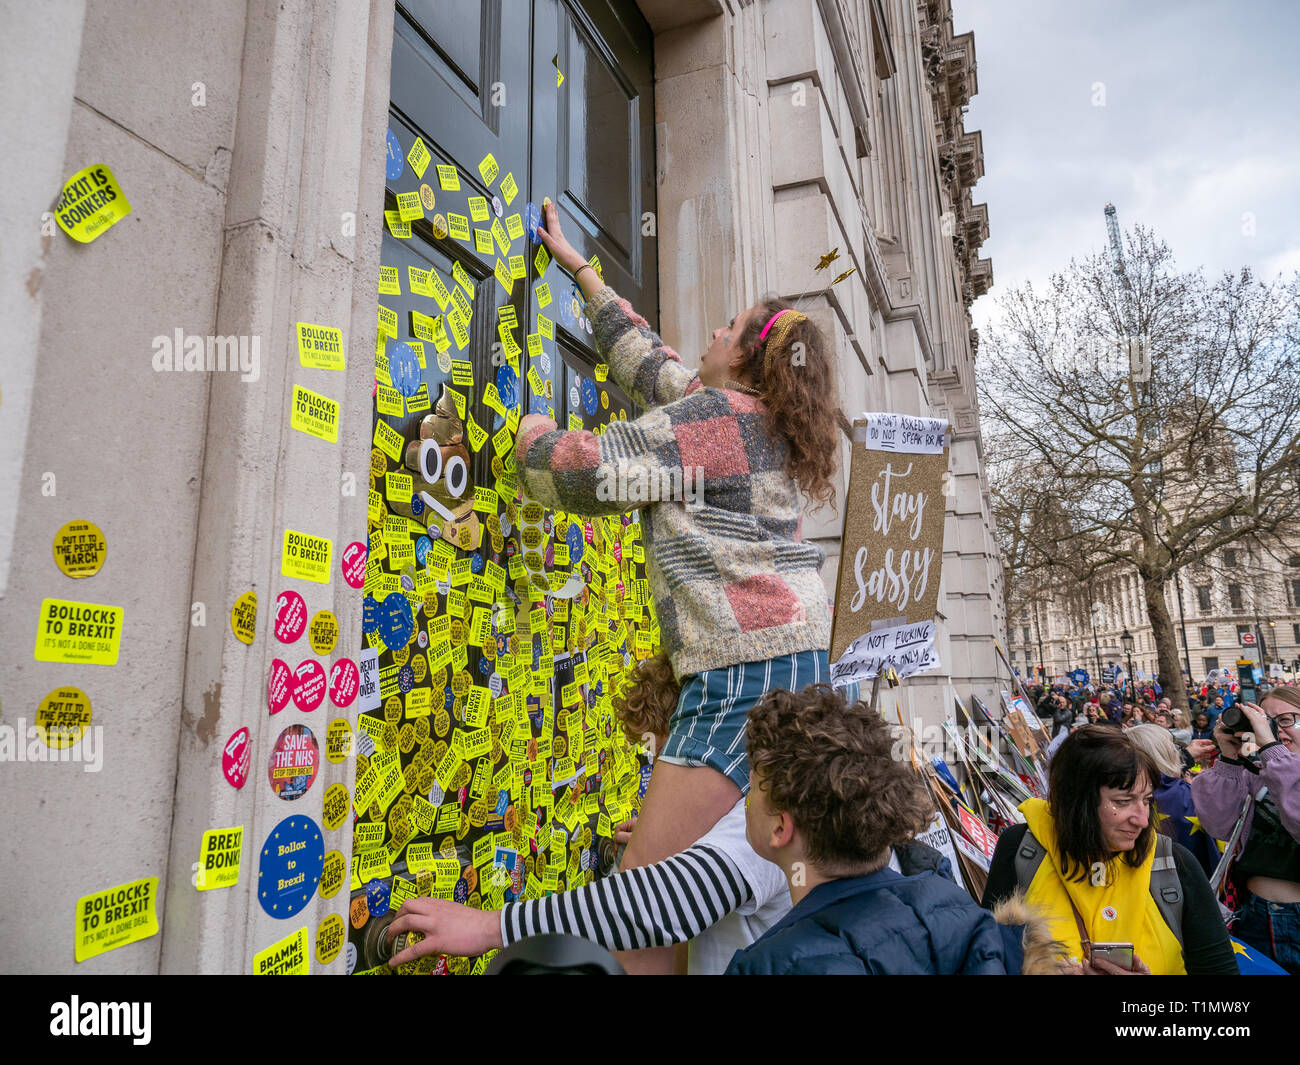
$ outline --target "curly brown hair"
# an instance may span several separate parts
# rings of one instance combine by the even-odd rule
[[[794,308],[790,302],[769,296],[758,304],[764,313],[752,316],[739,336],[739,347],[753,353],[746,367],[759,393],[774,431],[787,442],[789,453],[784,470],[818,507],[834,502],[835,488],[830,479],[839,465],[839,432],[851,435],[851,424],[836,401],[838,396],[833,348],[816,324],[805,318],[779,335],[780,350],[767,350],[780,331],[775,329],[761,343],[758,338],[765,324],[777,311]]]
[[[668,654],[661,652],[639,662],[628,677],[626,684],[612,699],[613,710],[629,743],[634,745],[642,743],[647,733],[662,738],[668,731],[669,721],[676,708],[680,692],[680,686],[674,675]]]
[[[874,862],[887,847],[903,844],[930,825],[935,810],[922,781],[909,762],[896,759],[893,753],[896,729],[862,702],[849,703],[829,685],[817,684],[798,692],[772,690],[748,712],[748,751],[755,778],[775,811],[790,813],[806,844],[806,857],[825,873],[834,874]]]

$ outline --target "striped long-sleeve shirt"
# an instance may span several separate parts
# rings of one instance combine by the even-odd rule
[[[628,870],[581,887],[544,898],[508,903],[501,911],[502,943],[507,946],[528,936],[552,932],[574,934],[613,950],[630,950],[681,943],[693,938],[754,898],[753,890],[732,860],[717,847],[702,843],[656,864]]]

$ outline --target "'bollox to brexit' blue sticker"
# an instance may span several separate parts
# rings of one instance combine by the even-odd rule
[[[596,414],[598,403],[598,390],[593,379],[588,376],[582,379],[581,392],[583,407],[587,415],[591,416]]]
[[[303,815],[294,815],[281,821],[267,838],[261,851],[258,876],[258,898],[263,910],[276,919],[290,919],[305,907],[317,890],[323,868],[324,848],[320,829],[311,818]]]
[[[377,917],[383,916],[388,912],[391,901],[391,891],[386,881],[376,878],[367,882],[365,890],[366,894],[367,907],[371,915]]]
[[[377,630],[378,624],[378,602],[372,595],[366,595],[363,600],[363,633],[368,634]]]
[[[528,201],[525,207],[524,216],[524,224],[530,243],[535,245],[541,243],[537,231],[542,224],[542,214],[537,204],[532,201]]]
[[[394,132],[390,129],[387,133],[386,180],[393,181],[400,177],[404,169],[405,161],[400,142]]]
[[[518,403],[518,378],[513,368],[508,365],[502,365],[497,371],[495,384],[499,396],[503,405],[508,409],[514,409]]]
[[[583,555],[585,548],[581,527],[575,522],[570,522],[566,532],[566,541],[570,554],[570,560],[573,565],[579,563]]]
[[[644,798],[650,779],[652,771],[652,766],[646,765],[641,768],[638,789],[638,798]]]
[[[404,594],[392,591],[382,602],[377,613],[379,634],[388,648],[393,649],[405,647],[414,635],[415,625],[410,603]]]
[[[419,389],[421,382],[421,375],[418,359],[414,350],[407,343],[398,341],[391,343],[388,351],[389,371],[394,386],[400,394],[408,398],[413,397]]]

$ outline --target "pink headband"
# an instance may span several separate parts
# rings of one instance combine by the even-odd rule
[[[760,342],[765,339],[769,331],[777,320],[783,315],[791,312],[792,308],[786,308],[775,313],[768,321],[762,330],[759,338]]]

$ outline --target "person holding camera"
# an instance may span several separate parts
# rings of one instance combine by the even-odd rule
[[[1293,975],[1300,975],[1300,687],[1282,686],[1270,690],[1259,705],[1247,701],[1224,709],[1213,733],[1221,755],[1212,767],[1200,773],[1192,783],[1192,795],[1202,827],[1221,840],[1228,839],[1243,808],[1250,801],[1241,835],[1245,844],[1231,872],[1239,903],[1230,924],[1234,937],[1264,953]],[[1242,756],[1243,741],[1251,737],[1259,746],[1256,760]]]

